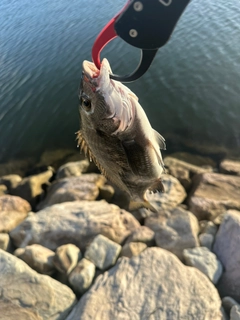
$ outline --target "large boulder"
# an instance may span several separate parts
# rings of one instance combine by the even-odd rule
[[[93,239],[96,235],[101,234],[118,243],[122,243],[134,230],[140,226],[139,222],[129,213],[113,204],[109,204],[104,201],[75,201],[52,205],[40,211],[35,215],[29,217],[15,229],[11,231],[10,235],[17,247],[23,247],[30,244],[37,243],[42,245],[52,250],[54,250],[61,245],[70,243],[74,244],[84,251],[86,247]]]
[[[46,319],[65,320],[71,310],[76,302],[75,296],[71,289],[48,276],[39,274],[30,268],[26,263],[12,255],[0,249],[0,289],[1,293],[0,306],[0,318],[6,320],[14,320],[19,319],[24,320],[28,319],[35,320],[42,320]]]
[[[196,218],[192,213],[181,208],[178,207],[171,210],[161,212],[157,214],[153,214],[145,219],[145,225],[151,229],[155,232],[155,239],[157,246],[165,249],[170,251],[176,255],[182,260],[183,258],[183,250],[187,248],[193,248],[199,246],[198,237],[199,227],[198,222]]]
[[[16,211],[24,213],[28,213],[31,209],[30,203],[20,197],[11,195],[3,195],[1,196],[0,197],[0,212],[3,211]]]
[[[229,210],[225,216],[225,218],[222,223],[216,236],[214,245],[213,250],[216,254],[223,265],[225,270],[219,282],[218,287],[219,291],[222,296],[231,296],[240,303],[240,237],[240,211],[233,210]]]
[[[93,174],[85,174],[81,176],[73,177],[69,177],[55,181],[50,187],[47,192],[46,199],[38,205],[38,209],[42,209],[46,207],[54,204],[66,202],[70,201],[85,200],[91,201],[96,199],[99,195],[99,187],[105,184],[106,180],[104,176],[99,174],[91,173]]]
[[[141,320],[152,319],[182,319],[186,320],[195,319],[205,319],[220,320],[222,316],[220,311],[221,303],[218,292],[206,276],[196,269],[185,266],[172,253],[160,248],[148,248],[138,256],[131,258],[121,258],[113,268],[98,277],[93,285],[88,292],[84,295],[68,317],[67,320],[106,320],[119,319],[130,320],[137,319]]]
[[[194,185],[192,190],[188,199],[188,203],[190,211],[194,213],[199,220],[214,220],[215,217],[223,213],[228,209],[235,209],[240,210],[240,177],[236,176],[213,173],[206,173],[195,176],[193,180]]]
[[[220,164],[220,172],[227,174],[237,175],[240,176],[240,161],[228,159],[224,159]]]

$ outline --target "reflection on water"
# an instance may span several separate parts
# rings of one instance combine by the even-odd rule
[[[64,148],[76,148],[74,132],[79,128],[77,92],[81,74],[82,60],[91,58],[90,53],[93,42],[98,33],[107,22],[124,4],[124,0],[112,1],[75,0],[68,2],[61,0],[50,0],[34,1],[1,0],[0,7],[1,16],[0,67],[0,161],[6,161],[11,158],[15,158],[40,155],[45,149]],[[161,49],[147,74],[129,86],[139,97],[141,104],[146,111],[154,128],[167,137],[167,149],[200,148],[204,145],[230,149],[238,152],[240,145],[240,104],[239,94],[240,72],[240,11],[239,0],[234,0],[213,2],[209,0],[198,1],[192,0],[177,27],[169,43]],[[131,71],[138,62],[139,51],[116,39],[105,48],[102,54],[110,60],[114,72],[123,74]]]

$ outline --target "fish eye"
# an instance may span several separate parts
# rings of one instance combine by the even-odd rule
[[[88,99],[82,98],[82,106],[85,111],[89,112],[91,109],[91,101]]]

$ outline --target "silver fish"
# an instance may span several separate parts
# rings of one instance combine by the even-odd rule
[[[161,179],[161,175],[164,169],[164,166],[160,149],[165,149],[165,139],[156,131],[152,128],[144,111],[138,101],[138,97],[128,88],[121,83],[110,79],[109,74],[112,73],[108,60],[104,59],[102,62],[100,72],[91,61],[83,61],[83,70],[79,96],[80,102],[79,108],[81,129],[77,133],[78,144],[88,157],[94,161],[101,172],[111,181],[130,196],[131,201],[128,209],[133,210],[142,207],[155,211],[155,209],[148,201],[146,197],[146,191],[149,190],[153,192],[163,192],[164,188]]]

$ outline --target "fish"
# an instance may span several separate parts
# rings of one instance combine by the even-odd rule
[[[101,64],[100,71],[92,62],[85,60],[82,65],[82,75],[79,92],[79,101],[80,129],[77,133],[78,147],[89,157],[90,161],[94,161],[99,170],[105,177],[122,190],[127,193],[130,198],[129,209],[131,211],[140,208],[146,208],[156,213],[156,210],[147,199],[147,189],[151,192],[164,192],[164,187],[161,180],[161,176],[164,170],[164,165],[160,149],[166,150],[165,138],[152,128],[145,112],[138,101],[138,97],[126,86],[121,83],[110,78],[112,71],[108,61],[105,57]]]

